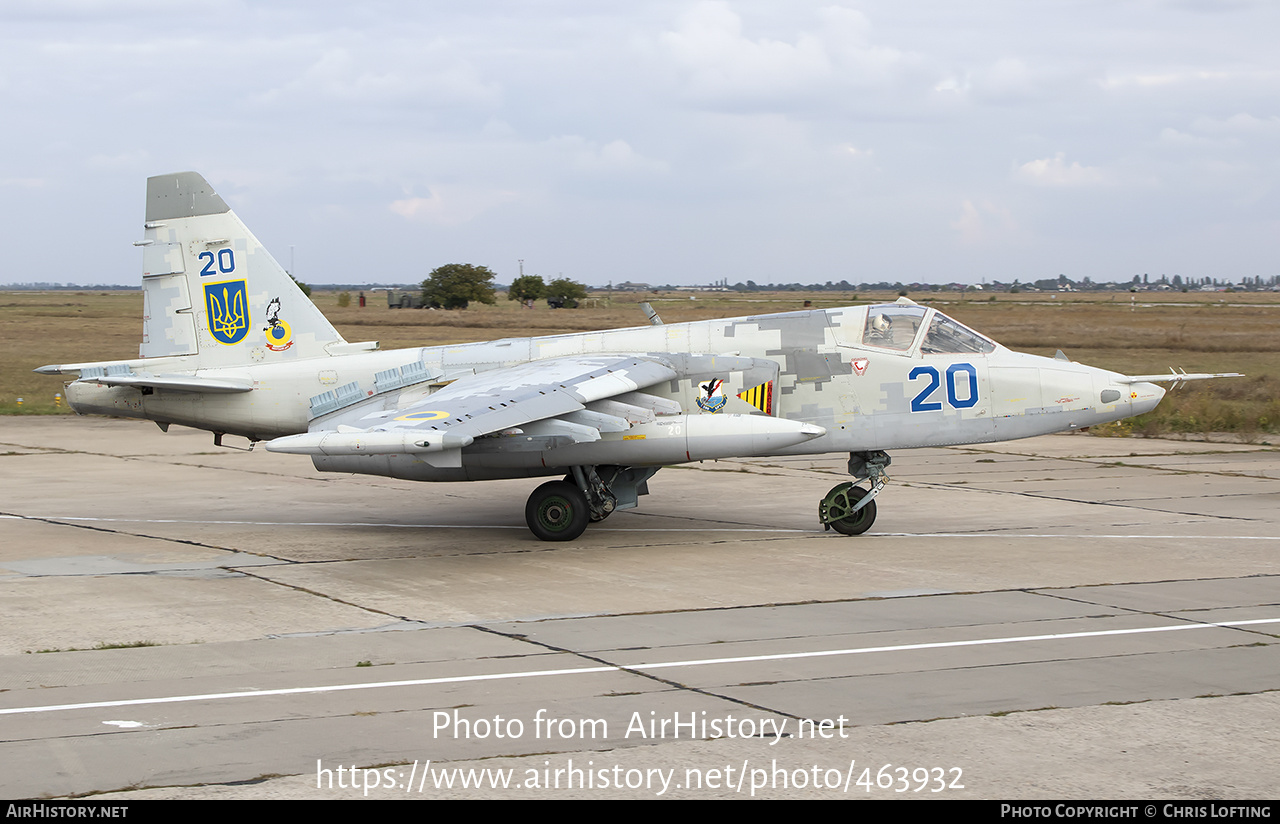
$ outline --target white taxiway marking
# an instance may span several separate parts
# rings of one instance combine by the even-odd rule
[[[160,524],[221,525],[276,527],[363,527],[405,529],[501,529],[528,530],[526,525],[478,524],[412,524],[357,522],[260,522],[254,521],[220,520],[147,519],[137,518],[106,518],[50,515],[9,516],[9,517],[51,521]],[[742,526],[726,526],[722,527],[664,528],[619,528],[597,527],[592,531],[631,532],[744,532],[813,533],[821,530],[815,530]]]
[[[915,537],[942,538],[1001,537],[1021,539],[1029,538],[1050,539],[1108,539],[1177,540],[1181,541],[1196,540],[1260,540],[1273,541],[1280,540],[1280,536],[1272,535],[1261,536],[1239,535],[1137,534],[1094,534],[1090,533],[1070,534],[1044,534],[1016,532],[1012,531],[960,533],[880,533],[862,536],[864,538]]]
[[[5,515],[1,518],[78,522],[255,526],[268,527],[352,527],[406,529],[500,529],[527,530],[525,525],[475,524],[405,524],[381,522],[272,522],[225,520],[114,518],[50,515]],[[1247,540],[1280,541],[1280,536],[1266,535],[1116,534],[1024,533],[1011,530],[955,533],[930,532],[918,533],[876,533],[860,536],[859,540],[895,538],[981,538],[1004,537],[1011,538],[1064,539],[1197,540]],[[591,532],[732,532],[810,534],[822,534],[824,530],[725,525],[717,527],[684,527],[662,528],[632,527],[592,527]]]
[[[189,695],[0,709],[0,716],[72,710],[305,694],[315,694],[348,691],[555,676],[655,670],[690,667],[893,652],[1130,635],[1215,628],[1241,627],[1280,623],[1280,618],[1270,618],[1107,630],[899,645],[693,660],[531,671],[522,671],[396,681]]]

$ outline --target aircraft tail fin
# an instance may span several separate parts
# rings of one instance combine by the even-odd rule
[[[200,367],[232,366],[321,356],[344,339],[201,175],[191,171],[150,177],[147,184],[145,239],[136,245],[144,247],[144,326],[140,357],[197,356]]]

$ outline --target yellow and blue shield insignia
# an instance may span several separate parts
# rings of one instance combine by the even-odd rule
[[[205,299],[209,331],[218,342],[228,345],[232,345],[242,341],[248,332],[249,319],[246,285],[244,280],[204,284]]]

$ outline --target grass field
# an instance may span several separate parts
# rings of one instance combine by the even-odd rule
[[[1238,371],[1247,377],[1191,384],[1171,394],[1153,414],[1105,428],[1102,434],[1234,433],[1249,440],[1280,429],[1280,295],[1261,293],[1167,293],[1104,293],[967,295],[940,293],[910,296],[939,308],[1012,349],[1050,356],[1060,348],[1073,360],[1131,374],[1166,372],[1171,366],[1192,371]],[[368,292],[368,307],[338,307],[337,292],[316,292],[315,302],[349,341],[378,340],[385,349],[637,326],[647,322],[637,304],[648,299],[667,323],[796,310],[807,300],[819,308],[895,299],[893,294],[811,293],[713,293],[613,294],[577,310],[525,309],[501,298],[495,306],[476,305],[461,311],[389,310],[383,292]],[[136,358],[141,331],[141,292],[0,292],[0,414],[57,414],[54,397],[64,386],[57,378],[32,374],[31,369],[44,364]]]

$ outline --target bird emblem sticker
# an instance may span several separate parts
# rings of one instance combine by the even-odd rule
[[[700,395],[696,402],[701,409],[713,414],[722,410],[728,401],[723,391],[723,379],[713,379],[699,384]]]

